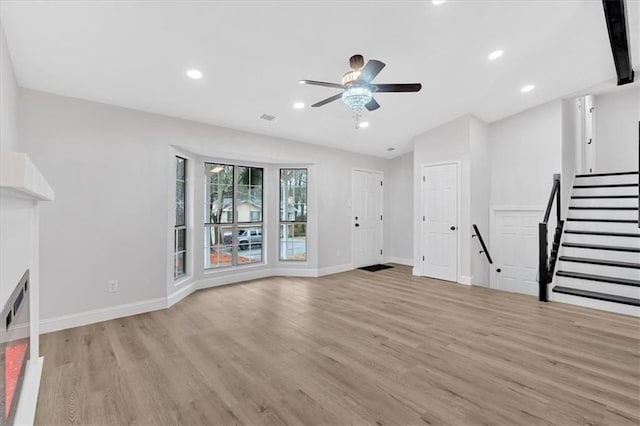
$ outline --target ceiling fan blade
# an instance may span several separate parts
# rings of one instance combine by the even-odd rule
[[[342,97],[342,93],[340,93],[335,95],[318,102],[312,105],[312,107],[319,107],[339,99]]]
[[[374,92],[417,92],[421,90],[422,85],[419,83],[414,83],[410,84],[376,84]]]
[[[366,104],[365,103],[365,108],[369,111],[373,111],[379,108],[380,108],[380,106],[375,99],[372,98],[371,101]]]
[[[341,89],[345,89],[345,86],[341,84],[326,82],[310,80],[300,80],[299,82],[300,84],[313,85],[328,87]]]
[[[383,62],[376,60],[369,60],[365,66],[362,70],[358,78],[359,81],[363,81],[369,83],[376,77],[385,66]]]

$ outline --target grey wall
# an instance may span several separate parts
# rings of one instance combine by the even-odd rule
[[[0,24],[0,151],[19,151],[19,144],[17,132],[17,92],[18,88],[10,55],[2,26]]]
[[[385,252],[391,260],[413,265],[413,255],[412,251],[414,230],[413,225],[413,152],[389,160],[388,175],[385,180],[384,201],[384,209],[386,218],[385,223],[389,225],[385,229]]]
[[[640,87],[622,87],[611,93],[594,97],[595,113],[596,165],[596,171],[600,172],[623,171],[629,171],[638,170],[638,159],[639,139],[638,132],[640,117]]]
[[[44,319],[164,297],[175,289],[168,275],[167,259],[171,250],[170,238],[173,177],[172,160],[176,147],[208,158],[286,164],[311,164],[314,170],[309,182],[316,190],[310,212],[316,222],[315,241],[309,241],[309,262],[295,268],[330,268],[348,265],[351,261],[351,224],[349,204],[351,193],[351,173],[353,168],[380,170],[388,176],[386,160],[202,124],[29,90],[21,90],[19,100],[19,127],[25,150],[39,166],[56,192],[56,202],[41,208],[41,237],[42,315]],[[118,278],[120,285],[119,293],[107,293],[107,282]],[[271,189],[266,205],[277,206],[277,190]],[[278,216],[275,212],[267,226],[274,227]],[[200,247],[194,246],[194,253],[198,257]]]

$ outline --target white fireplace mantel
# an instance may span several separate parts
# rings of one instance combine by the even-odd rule
[[[25,153],[17,152],[0,152],[0,188],[4,192],[12,192],[16,197],[27,198],[32,198],[38,201],[53,201],[55,197],[53,190],[39,170]]]
[[[17,283],[19,277],[24,273],[25,269],[29,269],[30,331],[30,357],[27,364],[22,388],[18,401],[14,425],[33,425],[43,365],[43,358],[39,356],[39,206],[41,201],[53,201],[55,197],[53,190],[37,167],[25,153],[17,152],[0,152],[0,248],[0,306],[4,306],[5,302],[4,298]]]

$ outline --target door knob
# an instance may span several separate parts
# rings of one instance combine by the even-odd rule
[[[501,268],[497,268],[496,271],[498,273],[502,272],[501,271]]]
[[[450,230],[454,231],[452,230],[456,230],[456,227],[455,226],[451,226],[450,229]]]
[[[359,227],[360,226],[357,222],[355,225],[355,227]]]

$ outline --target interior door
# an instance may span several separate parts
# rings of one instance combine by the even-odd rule
[[[456,163],[448,164],[428,166],[423,167],[422,213],[423,217],[422,237],[423,263],[423,275],[450,281],[457,281],[458,233],[458,167]]]
[[[382,177],[382,173],[372,171],[354,170],[352,176],[352,201],[353,251],[353,263],[355,267],[367,266],[382,263],[382,209]]]
[[[585,96],[584,107],[584,126],[585,126],[583,134],[584,135],[585,163],[586,163],[584,169],[586,173],[594,173],[596,169],[596,146],[594,120],[594,115],[595,109],[593,100],[593,96]]]
[[[537,272],[538,266],[538,223],[543,215],[542,211],[533,210],[529,211],[496,211],[494,220],[495,228],[492,237],[491,250],[494,260],[493,269],[491,273],[491,287],[506,291],[534,295],[538,294]]]

